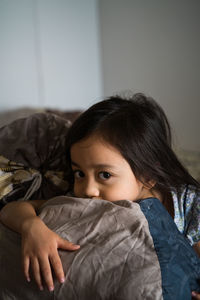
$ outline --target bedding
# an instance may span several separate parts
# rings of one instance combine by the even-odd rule
[[[68,187],[68,183],[66,179],[68,169],[65,154],[65,149],[66,135],[71,122],[54,114],[42,113],[37,113],[25,118],[20,118],[0,128],[0,209],[7,203],[11,201],[21,199],[25,200],[32,199],[48,199],[52,197],[66,193]]]
[[[136,203],[124,200],[112,202],[102,200],[82,199],[65,196],[59,196],[48,201],[41,209],[40,216],[49,227],[64,238],[80,244],[81,248],[76,252],[60,251],[61,258],[66,276],[66,281],[62,285],[55,280],[55,290],[50,293],[47,289],[40,292],[33,280],[29,283],[25,281],[21,268],[20,237],[17,233],[13,232],[1,224],[0,229],[0,265],[1,269],[0,276],[0,299],[13,300],[45,299],[76,300],[133,300],[142,299],[187,300],[191,299],[191,290],[200,291],[198,280],[200,276],[200,261],[190,245],[178,231],[172,219],[158,199],[152,198],[146,199]]]
[[[66,274],[66,281],[61,285],[55,280],[55,290],[51,293],[47,291],[40,292],[33,280],[29,283],[25,281],[21,268],[20,236],[0,223],[0,299],[11,300],[47,299],[98,300],[160,299],[169,300],[191,300],[191,290],[199,291],[200,263],[198,258],[189,244],[179,232],[171,218],[158,200],[151,198],[135,203],[124,200],[112,203],[104,200],[79,199],[63,196],[68,190],[68,184],[67,180],[68,170],[65,153],[66,134],[71,123],[61,116],[46,112],[33,114],[27,118],[20,118],[0,128],[0,208],[12,200],[47,199],[57,196],[45,204],[41,211],[40,216],[49,227],[63,237],[75,243],[80,243],[81,249],[75,252],[59,251]]]
[[[25,118],[27,118],[32,115],[36,113],[46,113],[55,115],[60,116],[60,117],[71,121],[72,122],[80,115],[82,111],[80,110],[63,110],[48,108],[36,108],[26,107],[22,107],[22,108],[0,111],[0,128],[11,123],[12,122],[18,119]]]

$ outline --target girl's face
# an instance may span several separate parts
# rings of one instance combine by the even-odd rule
[[[85,198],[103,199],[110,201],[126,200],[135,201],[153,196],[150,190],[143,185],[134,175],[130,166],[117,149],[104,141],[96,135],[93,135],[88,138],[82,140],[71,146],[71,160],[74,177],[74,193],[76,197]]]

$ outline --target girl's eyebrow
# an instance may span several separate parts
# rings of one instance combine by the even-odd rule
[[[71,162],[71,163],[73,166],[80,167],[78,164],[72,161]]]
[[[92,167],[99,168],[104,168],[115,169],[117,168],[113,165],[105,164],[95,164],[93,165],[92,166]],[[81,168],[76,162],[71,161],[71,164],[76,167]]]

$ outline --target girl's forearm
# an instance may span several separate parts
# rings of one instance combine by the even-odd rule
[[[0,221],[5,225],[11,229],[19,233],[22,233],[23,226],[26,222],[27,221],[31,219],[37,218],[36,209],[37,209],[47,200],[36,200],[34,201],[30,201],[26,202],[16,201],[10,203],[3,207],[1,211],[0,212]]]
[[[196,243],[193,247],[194,249],[200,258],[200,241]]]

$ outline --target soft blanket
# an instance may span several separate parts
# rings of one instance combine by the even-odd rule
[[[49,227],[64,238],[81,245],[79,250],[74,252],[60,251],[61,258],[66,275],[66,280],[62,285],[55,280],[55,290],[51,293],[46,290],[39,291],[33,279],[29,284],[25,280],[21,269],[20,236],[1,225],[0,232],[1,245],[0,252],[0,299],[11,300],[47,299],[74,300],[139,300],[147,299],[156,300],[160,299],[169,300],[191,300],[191,290],[199,290],[200,262],[190,245],[178,231],[172,219],[158,200],[153,198],[145,199],[138,203],[133,203],[127,200],[112,202],[101,200],[81,199],[64,196],[59,196],[47,202],[43,207],[40,216]]]

